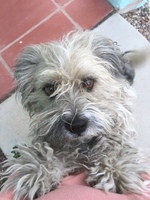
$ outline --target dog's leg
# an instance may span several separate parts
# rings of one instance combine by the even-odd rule
[[[24,197],[31,200],[36,196],[40,197],[41,196],[57,187],[64,176],[67,175],[67,171],[64,167],[62,163],[54,156],[52,148],[51,149],[47,143],[42,143],[44,144],[37,143],[31,147],[23,146],[19,146],[17,149],[18,154],[19,152],[20,157],[16,159],[16,158],[8,159],[4,165],[3,166],[8,167],[4,174],[3,174],[5,178],[9,178],[4,185],[3,189],[1,190],[6,191],[10,189],[13,189],[14,195],[14,200],[19,200],[23,197]]]
[[[90,159],[91,166],[89,168],[89,175],[87,179],[87,183],[92,186],[98,189],[102,189],[107,192],[126,193],[142,193],[150,190],[150,187],[148,190],[148,184],[150,184],[150,179],[149,181],[144,177],[148,172],[146,165],[144,168],[145,162],[149,160],[146,158],[146,154],[142,153],[143,152],[130,145],[120,144],[114,141],[108,141],[103,138],[103,142],[102,140],[95,146],[91,152]]]

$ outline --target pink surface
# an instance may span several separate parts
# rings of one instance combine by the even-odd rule
[[[55,10],[58,8],[50,1],[44,0],[38,0],[34,1],[26,0],[27,1],[21,0],[12,0],[14,1],[9,0],[7,1],[1,1],[0,12],[0,25],[1,23],[0,30],[0,36],[1,34],[0,41],[0,49],[4,48],[7,45],[15,40],[31,28],[38,23],[44,18],[48,16],[50,14]]]
[[[82,174],[71,176],[65,177],[60,187],[57,189],[42,197],[35,200],[150,200],[150,193],[148,194],[143,195],[129,194],[129,195],[110,193],[106,193],[102,191],[92,188],[86,185],[85,179],[86,175],[84,173],[80,173]],[[12,200],[13,196],[11,192],[11,190],[9,193],[5,194],[0,194],[0,200]]]
[[[5,60],[12,70],[12,67],[13,69],[15,59],[24,47],[28,45],[33,44],[39,43],[48,42],[52,40],[57,40],[67,33],[74,29],[74,25],[68,20],[68,18],[60,11],[55,14],[49,19],[44,22],[39,26],[31,32],[25,36],[18,42],[17,42],[6,50],[2,52],[3,59]]]
[[[98,23],[108,15],[109,15],[112,10],[113,10],[111,5],[105,0],[86,0],[86,2],[85,4],[85,0],[75,0],[65,8],[65,11],[70,15],[72,19],[80,25],[83,29],[87,29],[91,27],[92,27]]]

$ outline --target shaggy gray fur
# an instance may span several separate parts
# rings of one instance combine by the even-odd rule
[[[31,130],[31,134],[32,145],[28,147],[24,145],[20,145],[17,150],[21,156],[17,159],[9,159],[4,165],[9,167],[4,174],[5,178],[11,176],[4,186],[2,191],[6,191],[11,188],[14,192],[14,200],[19,200],[23,197],[33,200],[36,194],[39,197],[58,187],[64,177],[71,173],[85,169],[87,173],[87,183],[93,187],[104,190],[107,192],[128,193],[142,193],[148,191],[148,182],[144,176],[150,169],[146,167],[149,157],[143,150],[137,148],[134,144],[134,139],[136,135],[134,128],[134,121],[132,113],[132,101],[135,95],[131,86],[134,76],[134,71],[130,63],[125,58],[114,42],[98,34],[94,34],[90,31],[80,32],[68,35],[58,42],[54,42],[26,47],[16,62],[15,71],[15,76],[18,83],[18,90],[22,96],[22,104],[29,112],[32,117]]]

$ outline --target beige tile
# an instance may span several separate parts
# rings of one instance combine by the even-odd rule
[[[137,126],[136,124],[138,135],[137,144],[141,146],[142,147],[146,147],[150,148],[150,45],[148,41],[133,27],[124,19],[118,14],[115,14],[109,18],[105,21],[98,27],[94,30],[99,32],[103,35],[112,39],[118,43],[122,51],[132,50],[147,51],[147,58],[145,62],[139,67],[136,68],[135,71],[136,72],[135,79],[133,86],[135,89],[137,95],[137,99],[135,100],[134,109]]]
[[[29,117],[25,110],[22,107],[19,101],[16,101],[16,96],[14,93],[13,95],[2,103],[0,105],[0,146],[6,155],[9,155],[11,151],[13,146],[20,143],[26,143],[28,142],[29,126]]]

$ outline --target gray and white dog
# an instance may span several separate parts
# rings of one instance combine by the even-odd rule
[[[70,174],[79,172],[84,169],[87,174],[87,184],[95,188],[103,190],[107,192],[126,193],[142,193],[148,191],[148,182],[144,175],[148,173],[147,164],[149,157],[143,150],[137,148],[134,144],[134,140],[136,133],[134,126],[134,120],[132,112],[132,101],[135,95],[134,91],[131,86],[134,76],[134,71],[126,55],[121,52],[113,41],[91,31],[79,31],[75,33],[67,35],[60,42],[52,42],[44,44],[33,45],[26,47],[16,62],[15,71],[15,76],[18,83],[18,89],[22,96],[22,104],[29,112],[32,119],[31,128],[31,134],[32,146],[20,145],[17,150],[21,156],[17,159],[13,158],[8,160],[5,164],[8,168],[4,174],[8,179],[3,188],[3,192],[13,188],[14,194],[14,200],[19,200],[23,197],[32,200],[37,196],[39,197],[56,188],[61,182],[64,177]]]

